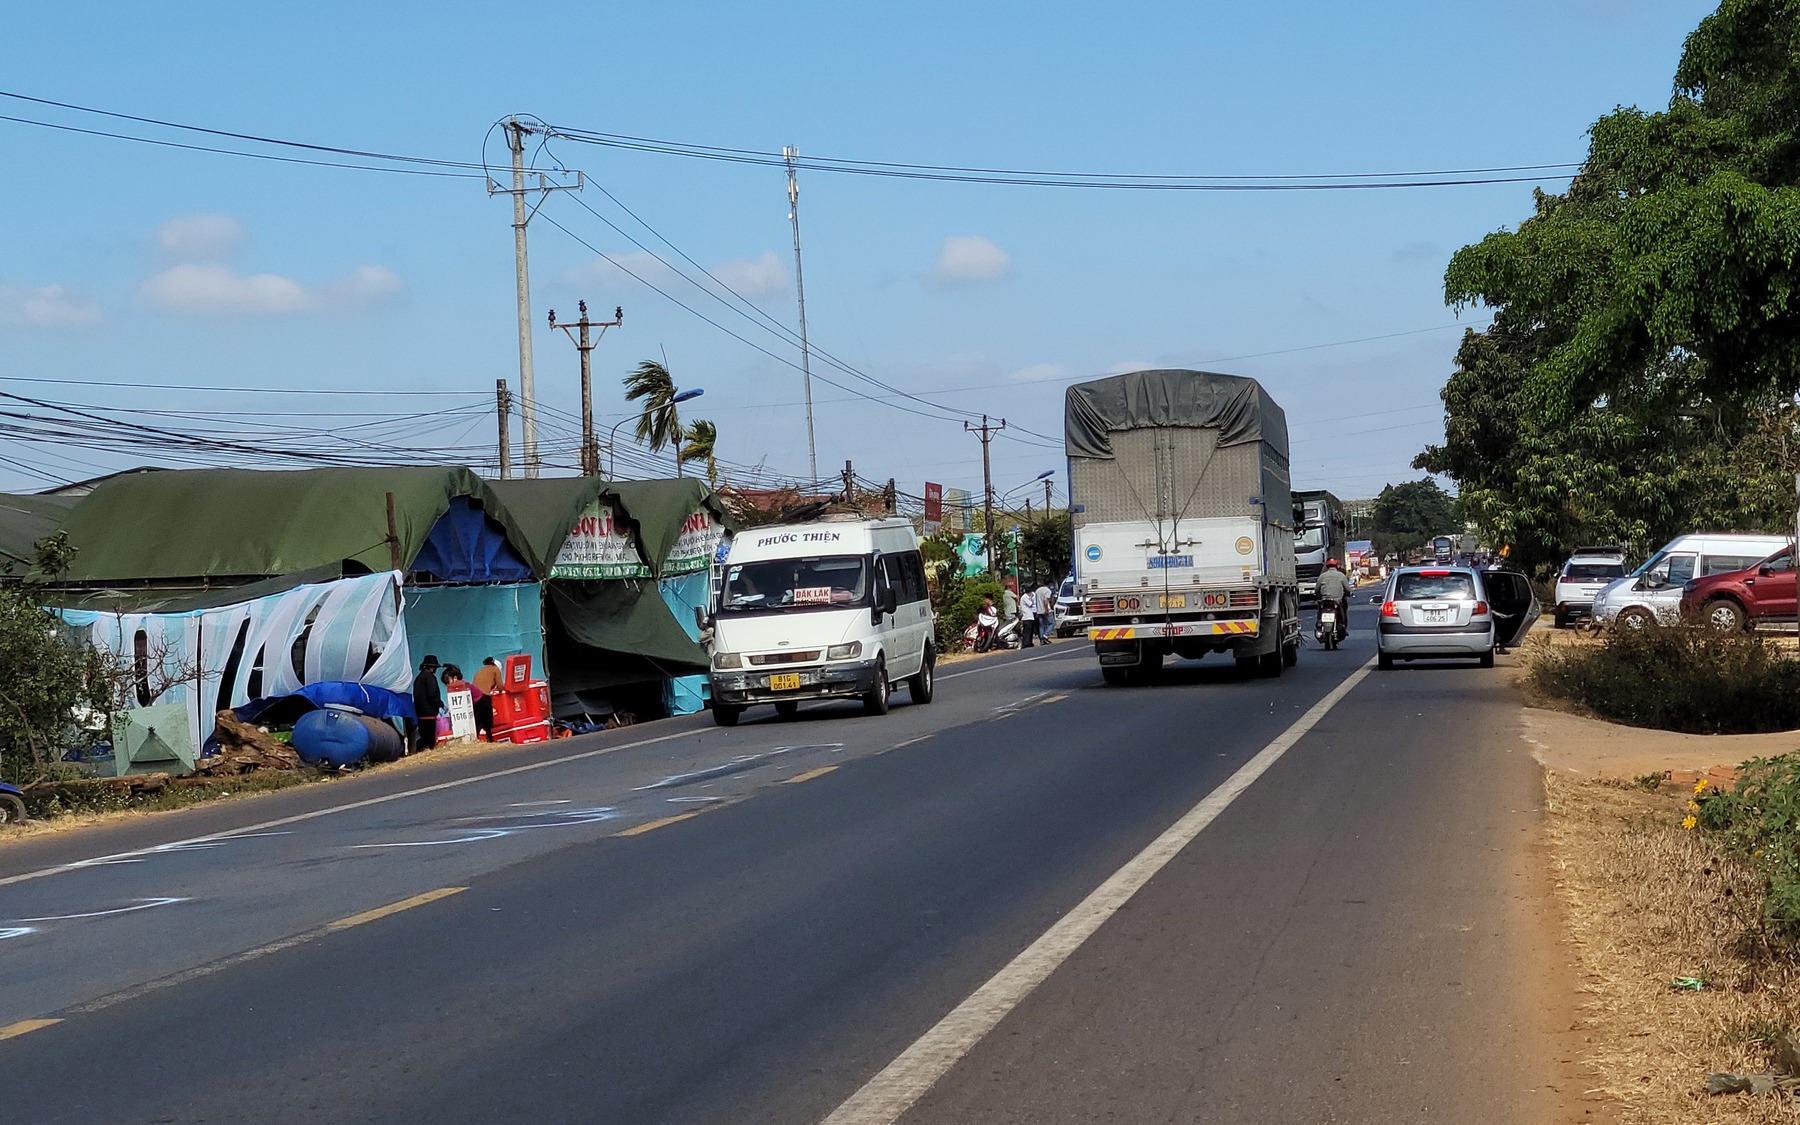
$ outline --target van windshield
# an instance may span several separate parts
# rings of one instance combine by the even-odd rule
[[[718,612],[727,615],[801,611],[855,607],[869,605],[869,560],[861,556],[825,556],[770,560],[728,566]]]

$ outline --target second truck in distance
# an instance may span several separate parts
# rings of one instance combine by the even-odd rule
[[[1244,669],[1275,677],[1297,661],[1300,629],[1288,439],[1284,412],[1252,378],[1185,370],[1150,370],[1070,386],[1065,397],[1065,446],[1068,453],[1076,587],[1091,622],[1088,632],[1108,684],[1151,681],[1168,654],[1192,659],[1228,651]]]

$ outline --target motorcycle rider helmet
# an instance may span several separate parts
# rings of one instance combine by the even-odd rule
[[[1329,568],[1336,568],[1339,564],[1335,558],[1328,558],[1326,565]]]

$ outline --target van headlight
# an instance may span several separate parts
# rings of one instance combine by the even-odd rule
[[[742,657],[738,653],[727,652],[715,652],[713,656],[713,667],[717,670],[734,670],[743,668]]]
[[[848,643],[830,646],[827,651],[826,656],[827,660],[845,660],[859,658],[862,652],[862,645],[860,641],[853,641]]]

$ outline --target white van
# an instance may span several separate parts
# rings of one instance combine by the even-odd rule
[[[747,706],[771,702],[780,716],[791,716],[804,699],[859,698],[868,714],[886,714],[892,686],[904,680],[913,703],[930,703],[935,677],[935,624],[917,537],[907,519],[875,520],[846,519],[747,529],[731,539],[713,612],[713,651],[710,675],[714,719],[720,726],[735,726]]]
[[[1696,578],[1752,567],[1789,543],[1788,535],[1703,533],[1677,536],[1634,571],[1602,588],[1594,597],[1592,620],[1597,627],[1620,625],[1637,629],[1652,624],[1677,624],[1684,584]]]

